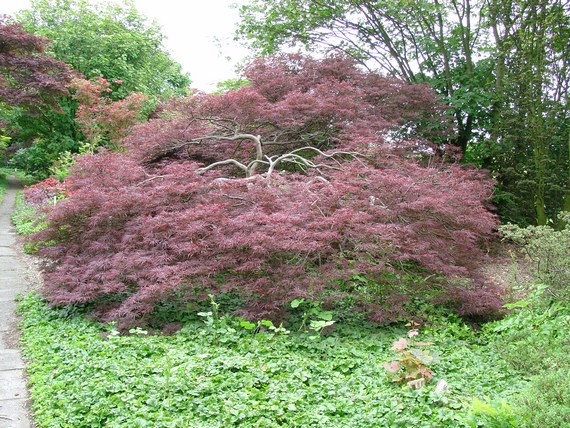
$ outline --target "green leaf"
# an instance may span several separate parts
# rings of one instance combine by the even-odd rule
[[[528,306],[531,302],[528,300],[521,300],[523,301],[519,301],[511,303],[504,304],[503,307],[506,309],[510,309],[523,308]]]
[[[425,353],[420,349],[414,348],[413,348],[409,350],[410,354],[411,354],[419,360],[425,365],[428,365],[432,363],[434,359],[430,356]]]
[[[294,299],[291,303],[291,308],[297,308],[306,300],[303,298],[297,298],[299,299]]]
[[[328,321],[332,320],[333,314],[331,311],[321,311],[318,313],[318,317],[322,320]]]
[[[246,329],[247,330],[252,330],[256,328],[256,324],[248,321],[247,320],[244,320],[240,321],[240,326]]]
[[[201,312],[197,313],[198,316],[203,317],[211,317],[213,315],[211,311],[207,311],[209,312]]]

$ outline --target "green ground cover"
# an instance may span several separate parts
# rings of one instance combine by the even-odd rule
[[[4,196],[6,192],[8,182],[7,179],[7,175],[4,171],[0,169],[0,202],[2,201]]]
[[[393,327],[343,326],[327,334],[315,336],[308,332],[278,333],[245,329],[248,324],[226,317],[189,321],[178,333],[169,336],[144,334],[144,330],[133,330],[127,335],[119,334],[112,325],[103,325],[88,321],[81,313],[73,314],[64,309],[51,309],[34,293],[22,299],[20,310],[23,315],[23,346],[28,365],[35,418],[40,427],[211,427],[232,426],[255,427],[468,427],[471,419],[482,419],[474,414],[473,399],[478,398],[484,403],[510,402],[529,381],[514,368],[489,343],[487,336],[452,318],[434,317],[432,324],[421,329],[421,340],[434,342],[431,347],[438,358],[431,366],[435,378],[426,386],[416,391],[394,382],[382,365],[396,358],[391,343],[406,334],[406,329]],[[439,394],[433,390],[438,379],[444,379],[451,385],[449,390]]]

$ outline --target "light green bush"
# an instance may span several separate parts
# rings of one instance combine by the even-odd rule
[[[556,301],[548,293],[546,286],[539,285],[526,301],[512,305],[520,308],[503,320],[484,326],[484,330],[494,337],[493,346],[498,355],[525,378],[529,379],[529,384],[516,395],[510,403],[517,417],[518,427],[529,428],[533,427],[549,428],[570,426],[570,384],[567,377],[570,372],[570,341],[567,336],[570,326],[570,304],[566,301]]]
[[[558,370],[553,371],[534,377],[530,385],[518,399],[519,414],[522,416],[520,426],[522,428],[537,428],[535,427],[547,428],[570,427],[570,384],[568,380],[570,364]]]
[[[553,297],[557,299],[570,300],[570,213],[564,213],[563,218],[566,222],[565,228],[561,230],[556,230],[548,226],[532,226],[525,228],[510,224],[501,227],[500,232],[507,238],[522,246],[528,255],[535,263],[535,269],[533,273],[536,281],[547,285],[547,292]]]

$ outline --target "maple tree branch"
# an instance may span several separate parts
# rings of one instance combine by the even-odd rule
[[[159,179],[167,177],[167,175],[158,175],[146,179],[138,183],[137,182],[137,186],[143,185],[144,184],[148,182],[154,181],[155,179]]]
[[[223,118],[217,117],[211,117],[207,116],[203,117],[199,116],[194,116],[192,113],[192,119],[194,120],[207,122],[214,123],[220,127],[225,129],[232,133],[236,134],[241,130],[241,126],[236,119]],[[233,125],[233,128],[224,124],[227,123]]]
[[[310,160],[298,154],[298,152],[309,150],[315,151],[318,154],[328,159],[334,160],[340,167],[341,163],[334,156],[345,155],[354,157],[363,156],[361,153],[355,152],[338,151],[328,154],[324,153],[320,149],[310,146],[306,146],[277,157],[270,158],[266,157],[270,163],[270,165],[266,175],[268,177],[272,174],[276,166],[281,162],[291,162],[309,168],[320,169],[318,168],[341,169],[325,164],[316,164]]]
[[[245,165],[234,159],[229,159],[222,161],[216,162],[205,167],[201,168],[199,168],[196,172],[201,175],[202,174],[218,166],[227,165],[232,164],[242,170],[247,174],[248,172],[248,167]]]
[[[262,136],[244,133],[228,136],[211,135],[193,139],[192,141],[199,142],[212,139],[226,141],[249,140],[253,141],[255,143],[256,151],[256,158],[254,162],[252,162],[246,166],[233,159],[227,161],[217,162],[205,168],[199,169],[204,172],[214,166],[218,166],[224,164],[232,163],[245,171],[247,177],[254,175],[258,164],[263,161],[263,152],[261,140]]]
[[[256,136],[252,134],[242,133],[240,134],[236,134],[231,136],[219,135],[211,135],[200,137],[195,138],[190,141],[192,142],[196,142],[200,143],[206,140],[222,140],[226,141],[247,140],[251,140],[257,142],[260,138],[260,136]]]

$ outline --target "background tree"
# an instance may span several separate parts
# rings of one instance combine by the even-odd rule
[[[138,13],[131,2],[120,4],[68,0],[62,1],[33,1],[31,10],[21,12],[19,19],[27,30],[53,39],[53,43],[46,48],[49,53],[66,62],[90,79],[99,79],[102,75],[109,76],[109,86],[99,98],[99,107],[106,103],[107,107],[97,114],[106,121],[103,141],[114,147],[118,147],[118,137],[109,138],[112,128],[125,130],[125,123],[110,122],[111,118],[120,119],[112,112],[124,114],[127,105],[143,92],[147,93],[145,110],[148,114],[158,100],[174,95],[186,93],[189,80],[187,76],[181,73],[180,65],[172,61],[161,45],[162,39],[158,26],[147,24],[146,19]],[[78,106],[77,97],[67,96],[57,99],[58,107],[40,108],[34,116],[20,114],[10,115],[6,132],[11,138],[11,165],[39,178],[44,178],[50,174],[50,168],[68,164],[72,154],[80,152],[86,139],[92,139],[82,133],[86,130],[87,109]],[[91,114],[97,108],[91,105]],[[127,102],[119,103],[124,98],[128,98]],[[100,129],[102,125],[100,121],[96,128]],[[78,114],[80,123],[76,122]]]
[[[481,13],[484,2],[465,0],[461,1],[451,0],[438,1],[426,0],[411,2],[397,0],[384,2],[371,1],[283,0],[268,2],[253,0],[241,8],[242,22],[238,32],[245,38],[250,40],[254,48],[262,54],[273,53],[286,46],[297,47],[302,46],[307,49],[341,50],[371,68],[378,68],[389,75],[395,76],[410,82],[430,82],[448,105],[455,119],[456,131],[452,141],[465,152],[468,142],[480,131],[481,123],[485,121],[485,109],[492,102],[483,84],[488,79],[491,71],[488,62],[475,60],[486,46],[486,38],[479,21],[475,17]]]
[[[82,79],[75,79],[71,86],[74,91],[73,98],[79,102],[79,106],[76,116],[76,121],[84,134],[90,146],[89,152],[93,153],[96,147],[103,146],[115,151],[122,150],[122,139],[128,135],[129,129],[144,117],[143,110],[146,97],[140,93],[132,93],[123,99],[115,101],[112,100],[112,85],[105,79],[100,77],[92,82]],[[121,81],[115,81],[113,86],[122,85]]]
[[[85,302],[93,305],[100,317],[132,321],[151,314],[162,303],[188,302],[209,293],[232,292],[241,299],[241,313],[253,318],[279,317],[293,298],[304,297],[330,303],[347,299],[378,321],[390,321],[406,314],[405,302],[411,295],[428,297],[398,280],[395,274],[409,272],[432,272],[448,278],[475,276],[475,264],[484,256],[480,246],[496,226],[496,217],[485,208],[493,184],[479,171],[440,161],[424,135],[424,128],[440,127],[443,117],[437,99],[428,87],[361,71],[347,58],[333,57],[317,61],[295,55],[257,60],[246,69],[247,86],[220,94],[200,95],[172,101],[159,117],[140,125],[124,141],[127,152],[83,156],[76,164],[68,181],[69,197],[55,206],[49,218],[50,226],[35,239],[54,243],[41,252],[53,261],[46,271],[46,296],[55,304]],[[444,280],[430,283],[432,297],[449,290],[447,303],[463,314],[487,316],[502,305],[498,296],[476,280],[465,289]]]
[[[6,105],[17,107],[22,107],[29,111],[35,111],[42,105],[48,104],[53,105],[56,98],[68,94],[67,86],[73,75],[68,65],[45,54],[45,50],[48,43],[47,39],[27,33],[20,24],[7,23],[5,18],[0,17],[0,101]]]
[[[49,38],[52,42],[49,51],[56,58],[66,62],[89,79],[95,79],[101,76],[111,82],[118,80],[123,82],[114,94],[115,99],[122,98],[131,92],[140,92],[150,97],[166,98],[170,96],[186,94],[190,81],[187,75],[182,73],[180,65],[172,60],[162,45],[163,36],[158,25],[148,23],[147,19],[137,11],[132,1],[125,1],[121,3],[104,2],[100,3],[83,0],[32,0],[31,9],[20,12],[16,17],[29,32]]]
[[[492,113],[495,118],[489,131],[491,138],[483,143],[479,149],[488,152],[482,156],[485,165],[501,173],[499,199],[501,211],[506,220],[527,224],[545,225],[550,220],[557,221],[558,212],[565,207],[565,198],[570,190],[569,169],[570,105],[568,100],[570,48],[568,41],[570,34],[570,16],[568,5],[560,1],[543,1],[527,0],[514,3],[496,0],[489,4],[489,21],[495,38],[497,63],[496,98]]]
[[[259,53],[270,53],[285,48],[303,46],[307,49],[339,49],[355,57],[368,66],[413,82],[429,82],[443,98],[455,119],[456,132],[451,141],[462,149],[468,160],[492,169],[500,176],[498,199],[499,211],[506,220],[543,224],[563,208],[564,193],[569,190],[567,145],[568,137],[567,93],[568,71],[568,5],[559,0],[505,2],[498,0],[489,2],[468,0],[425,0],[417,2],[397,1],[379,2],[373,1],[281,0],[269,2],[250,0],[241,10],[243,20],[238,31]]]
[[[49,165],[45,152],[57,153],[60,146],[67,147],[72,146],[77,135],[73,122],[74,108],[68,103],[62,102],[70,95],[67,86],[75,75],[68,65],[44,53],[48,44],[48,39],[27,33],[20,24],[8,23],[4,19],[0,23],[0,96],[0,122],[2,122],[8,136],[25,140],[37,138],[43,135],[59,136],[57,146],[40,143],[34,155],[27,159],[26,169],[43,169]],[[13,153],[14,149],[9,147],[7,153]],[[60,134],[58,130],[66,130]]]

